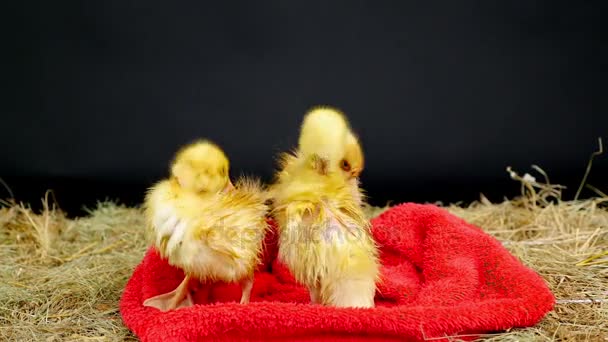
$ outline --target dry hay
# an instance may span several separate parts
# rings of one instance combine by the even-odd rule
[[[50,204],[47,195],[44,212],[36,214],[23,205],[10,205],[0,210],[0,320],[0,340],[23,341],[48,341],[93,340],[108,341],[137,340],[122,324],[117,305],[124,286],[134,267],[142,258],[146,249],[142,229],[142,214],[139,208],[128,208],[110,203],[102,203],[85,218],[70,220]],[[608,340],[608,256],[608,197],[602,194],[592,199],[573,201],[561,201],[561,187],[537,181],[528,175],[521,177],[511,171],[511,176],[522,184],[523,195],[494,205],[484,198],[468,206],[452,205],[444,206],[451,212],[481,227],[502,241],[511,252],[542,275],[558,298],[556,307],[538,326],[483,336],[485,339],[510,341],[581,340],[597,341]],[[370,217],[377,215],[384,208],[369,208]]]
[[[136,340],[123,325],[119,315],[117,303],[122,290],[135,265],[141,260],[145,248],[141,228],[143,221],[139,210],[103,202],[85,218],[70,221],[58,210],[47,207],[39,216],[20,204],[0,209],[0,279],[0,341],[75,341],[92,340],[109,341]]]

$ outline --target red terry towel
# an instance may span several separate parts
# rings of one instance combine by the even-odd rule
[[[291,274],[276,258],[276,236],[271,232],[267,238],[264,263],[256,273],[251,304],[239,305],[240,289],[236,284],[214,284],[208,292],[194,292],[195,306],[163,313],[154,308],[141,305],[146,298],[174,289],[183,278],[183,273],[167,264],[153,249],[149,250],[127,284],[120,303],[120,311],[126,325],[143,341],[254,340],[318,341],[322,340],[413,341],[457,335],[471,335],[533,325],[540,321],[553,307],[555,300],[542,278],[512,255],[495,239],[474,226],[434,205],[404,204],[394,207],[372,220],[374,236],[381,249],[382,277],[376,295],[376,309],[335,308],[309,304],[308,290],[295,283]]]

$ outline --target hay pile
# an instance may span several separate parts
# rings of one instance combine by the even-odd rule
[[[124,286],[134,267],[143,257],[146,248],[142,229],[143,219],[140,209],[124,207],[110,203],[102,203],[85,218],[70,220],[50,204],[47,196],[44,211],[37,214],[22,205],[11,204],[0,210],[0,330],[0,340],[23,341],[54,341],[87,340],[110,341],[137,340],[122,324],[117,305]],[[523,195],[494,205],[484,198],[468,206],[452,205],[445,206],[449,211],[481,227],[502,241],[509,250],[546,279],[558,299],[558,305],[538,326],[484,336],[490,340],[527,341],[532,340],[604,341],[608,339],[608,197],[602,194],[592,199],[573,201],[561,201],[561,187],[537,181],[528,175],[521,177],[512,171],[511,176],[522,183]],[[369,216],[376,216],[383,208],[369,208]]]

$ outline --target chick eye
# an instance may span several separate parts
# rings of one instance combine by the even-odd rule
[[[340,168],[344,171],[349,172],[351,170],[351,166],[349,162],[347,160],[343,159],[342,159],[340,164]]]

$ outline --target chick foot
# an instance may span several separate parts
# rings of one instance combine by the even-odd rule
[[[321,303],[320,294],[320,290],[319,288],[315,286],[316,287],[310,287],[309,289],[311,304],[323,304]]]
[[[242,304],[246,304],[250,302],[250,296],[253,285],[253,278],[247,278],[243,280],[240,283],[242,290],[242,294],[240,302]]]
[[[155,307],[163,312],[180,308],[193,306],[193,301],[189,291],[190,276],[186,276],[184,279],[176,289],[170,292],[155,296],[148,299],[144,301],[143,306]]]

